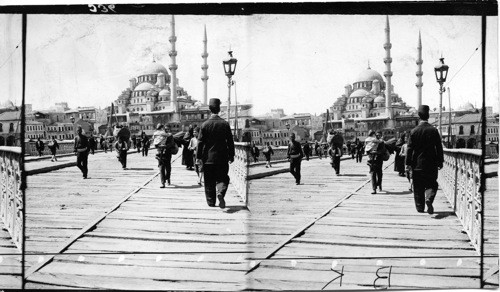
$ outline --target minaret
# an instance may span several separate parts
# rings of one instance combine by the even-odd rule
[[[172,14],[171,23],[171,36],[169,37],[169,41],[171,44],[171,51],[170,49],[169,55],[171,59],[171,63],[169,66],[169,68],[171,72],[172,77],[171,78],[171,100],[173,104],[174,113],[178,111],[177,104],[177,84],[176,71],[178,67],[176,64],[176,60],[177,52],[175,46],[175,44],[177,39],[175,33],[175,20],[173,15]]]
[[[202,80],[204,85],[203,102],[206,105],[208,103],[207,94],[207,81],[209,78],[207,74],[207,70],[209,66],[208,67],[207,60],[208,55],[207,48],[207,39],[206,26],[205,24],[204,31],[204,37],[203,41],[204,45],[204,50],[201,56],[203,56],[202,57],[204,61],[203,65],[201,67],[204,73],[200,80]]]
[[[386,51],[386,57],[384,58],[384,62],[386,65],[386,71],[384,72],[384,76],[385,76],[387,81],[386,88],[385,93],[386,91],[386,116],[392,119],[391,98],[391,92],[392,88],[391,79],[392,74],[391,67],[392,59],[390,53],[390,49],[392,48],[392,44],[390,42],[390,32],[389,19],[387,15],[386,20],[386,26],[385,30],[386,36],[386,43],[384,44],[384,48]]]
[[[417,110],[422,104],[422,85],[423,87],[422,77],[423,73],[422,68],[423,59],[422,61],[422,50],[421,35],[419,30],[419,37],[417,49],[418,49],[418,58],[416,62],[418,66],[418,70],[416,73],[417,78],[418,76],[418,80],[416,84],[417,90]]]

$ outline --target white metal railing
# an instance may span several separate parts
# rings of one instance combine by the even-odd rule
[[[234,162],[230,165],[229,170],[229,175],[231,183],[235,188],[237,192],[242,199],[247,205],[248,199],[248,183],[247,185],[248,170],[250,158],[250,144],[243,142],[235,142],[235,153]]]
[[[21,249],[23,225],[23,218],[24,214],[23,209],[23,199],[21,187],[21,171],[20,167],[21,155],[21,147],[0,146],[0,189],[0,217],[18,249]]]
[[[444,149],[444,162],[442,170],[440,171],[438,180],[442,190],[453,207],[456,214],[462,224],[474,247],[479,251],[481,240],[481,214],[483,210],[481,203],[480,183],[481,179],[480,167],[481,163],[481,150],[471,149]]]

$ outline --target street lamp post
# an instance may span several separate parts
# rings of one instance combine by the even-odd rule
[[[229,56],[227,60],[223,60],[223,65],[225,73],[225,74],[228,78],[228,108],[227,112],[228,118],[228,122],[230,122],[230,116],[231,96],[232,76],[234,75],[237,62],[237,59],[232,56],[232,50],[228,51]]]
[[[436,66],[435,66],[434,70],[435,70],[436,79],[440,86],[439,92],[440,96],[439,107],[439,114],[438,129],[441,136],[442,137],[441,123],[442,111],[442,93],[445,92],[445,88],[443,86],[444,82],[446,82],[449,67],[447,66],[449,65],[444,64],[444,58],[442,57],[441,56],[440,61],[441,63]]]

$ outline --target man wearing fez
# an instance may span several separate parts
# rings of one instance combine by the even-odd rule
[[[429,113],[429,106],[425,105],[420,105],[418,112],[420,120],[419,125],[412,130],[408,140],[406,162],[407,168],[411,169],[413,173],[413,189],[416,208],[418,212],[423,213],[427,204],[427,213],[434,214],[433,202],[438,188],[437,177],[438,179],[438,170],[442,168],[444,160],[442,144],[440,135],[437,129],[428,123]]]
[[[83,179],[87,179],[88,170],[87,163],[88,165],[89,145],[88,138],[82,133],[83,131],[81,126],[78,126],[77,131],[77,136],[75,137],[74,146],[74,151],[77,157],[77,167],[81,170],[83,175]]]
[[[229,167],[229,163],[233,163],[235,151],[233,138],[229,124],[223,119],[219,117],[220,107],[221,102],[220,99],[212,98],[209,102],[209,108],[212,113],[209,119],[202,124],[198,138],[198,147],[196,156],[198,164],[202,164],[204,169],[205,191],[207,203],[211,207],[215,206],[217,196],[220,208],[225,208],[225,202],[224,198],[227,190],[230,179],[228,175]]]

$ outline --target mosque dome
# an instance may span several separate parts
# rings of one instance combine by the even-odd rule
[[[461,109],[466,110],[470,110],[468,111],[475,110],[474,106],[469,102],[467,102],[461,106]]]
[[[141,72],[139,76],[145,75],[149,75],[162,73],[166,76],[168,76],[169,75],[167,69],[162,65],[154,61],[153,62],[145,66]]]
[[[357,82],[361,82],[378,80],[379,82],[383,82],[383,79],[381,75],[376,71],[372,69],[368,68],[359,74],[357,78],[355,79],[355,83]]]
[[[358,89],[353,92],[350,96],[351,98],[354,97],[363,97],[370,93],[366,90],[361,88],[362,89]]]
[[[146,91],[146,90],[148,91],[153,88],[154,88],[154,84],[153,86],[152,84],[147,82],[144,82],[140,84],[135,87],[134,91]]]
[[[374,100],[375,103],[385,102],[385,98],[382,96],[377,96]]]
[[[416,108],[413,107],[409,109],[409,112],[412,113],[417,113],[418,112]]]
[[[164,89],[159,92],[159,96],[168,96],[170,95],[170,91],[166,90],[168,89]]]

